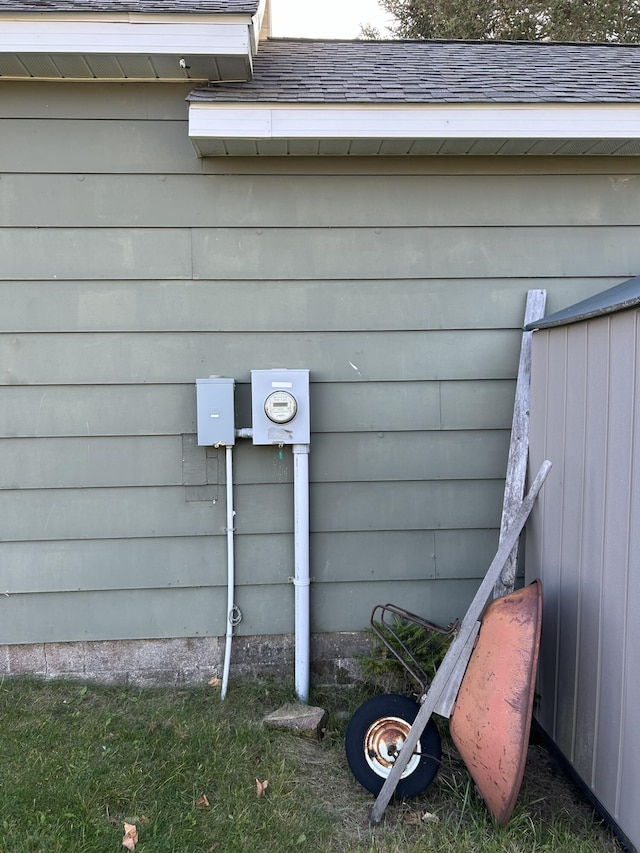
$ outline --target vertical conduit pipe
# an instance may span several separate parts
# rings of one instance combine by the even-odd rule
[[[295,444],[292,446],[294,465],[294,560],[295,574],[294,578],[295,600],[295,689],[299,702],[307,704],[309,695],[310,649],[310,622],[309,591],[310,582],[309,563],[309,444]]]
[[[226,445],[226,516],[227,550],[227,619],[225,643],[225,651],[221,692],[221,699],[225,698],[227,691],[229,676],[233,628],[236,623],[236,609],[234,601],[235,569],[234,540],[234,528],[233,481],[232,446]]]

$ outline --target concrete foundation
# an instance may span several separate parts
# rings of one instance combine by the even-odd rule
[[[222,674],[224,650],[224,637],[191,638],[54,643],[0,646],[0,677],[28,676],[46,679],[72,679],[107,684],[118,684],[138,686],[193,686],[206,683],[212,677]],[[364,633],[315,634],[311,644],[311,682],[318,685],[349,685],[357,682],[359,671],[357,656],[370,649],[370,638]],[[265,635],[233,638],[230,678],[271,677],[293,677],[294,635]]]

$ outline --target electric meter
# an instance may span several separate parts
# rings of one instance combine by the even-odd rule
[[[309,369],[282,369],[251,370],[252,418],[252,439],[254,445],[281,445],[310,444],[309,391]]]
[[[279,424],[283,424],[287,423],[293,419],[297,412],[297,402],[293,395],[288,391],[278,390],[270,394],[266,399],[264,405],[265,415],[274,423]]]

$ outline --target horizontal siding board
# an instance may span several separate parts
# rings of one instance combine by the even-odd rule
[[[19,120],[0,119],[0,172],[32,172],[77,174],[110,172],[127,173],[200,173],[201,164],[189,140],[186,120],[170,121],[146,120],[142,119],[106,122],[92,119],[52,119],[43,124],[41,119],[23,118]]]
[[[196,432],[195,383],[188,384],[128,385],[93,385],[5,386],[1,391],[3,404],[0,408],[0,433],[5,437],[113,435],[171,435]],[[65,377],[59,376],[57,382]]]
[[[29,386],[5,385],[2,390],[3,404],[0,408],[0,432],[4,437],[69,436],[170,435],[195,433],[195,383],[182,384]],[[511,429],[514,388],[513,380],[358,383],[312,382],[310,391],[314,430],[318,432],[354,432],[443,429]],[[251,422],[249,385],[237,385],[236,402],[237,426],[249,426]]]
[[[324,278],[385,279],[420,277],[489,277],[630,276],[640,267],[640,226],[583,228],[577,227],[489,227],[480,228],[412,228],[374,229],[369,228],[279,229],[198,229],[193,232],[195,278],[254,279]]]
[[[0,537],[5,541],[109,538],[224,534],[224,501],[185,501],[185,489],[178,487],[114,488],[0,491]],[[500,480],[379,483],[317,483],[311,489],[311,530],[318,531],[492,528],[498,523],[503,489]],[[292,531],[293,499],[290,484],[243,485],[236,489],[236,530],[240,533],[288,533]]]
[[[0,544],[0,594],[148,589],[227,586],[226,536],[195,536],[173,537],[164,536],[155,538],[96,540],[74,540],[27,542],[5,542]],[[293,538],[290,534],[265,536],[237,536],[235,542],[236,565],[235,576],[237,586],[283,583],[292,572]]]
[[[463,617],[478,587],[478,580],[394,581],[353,584],[332,583],[315,585],[312,590],[312,610],[311,623],[312,631],[362,631],[368,626],[372,609],[377,604],[389,602],[405,608],[443,626],[455,619]]]
[[[4,261],[1,275],[3,280],[84,279],[130,279],[187,278],[233,280],[345,279],[466,278],[517,278],[630,276],[640,265],[640,226],[578,228],[488,227],[482,228],[298,228],[219,228],[215,229],[157,228],[120,229],[116,228],[54,229],[0,228],[0,249]]]
[[[16,85],[3,85],[3,95],[0,101],[0,119],[40,119],[48,122],[54,119],[94,119],[103,122],[117,120],[140,120],[141,115],[145,120],[187,120],[188,107],[184,100],[194,86],[190,83],[164,84],[129,82],[125,85],[110,83],[100,83],[100,96],[96,97],[97,89],[84,83],[77,83],[67,80],[62,83],[28,81],[28,91],[24,83]]]
[[[509,440],[509,433],[505,431],[381,433],[363,435],[354,433],[319,437],[313,447],[310,462],[312,480],[317,482],[384,481],[402,480],[481,479],[501,478],[505,474]]]
[[[186,502],[184,489],[180,487],[140,488],[77,489],[0,491],[0,538],[5,541],[111,538],[223,534],[225,522],[223,502]]]
[[[288,176],[156,174],[109,175],[87,173],[80,181],[76,174],[3,174],[0,201],[0,223],[7,226],[70,227],[92,226],[117,227],[138,227],[141,223],[158,227],[263,227],[266,221],[272,227],[367,227],[523,225],[529,226],[606,225],[636,225],[640,193],[640,175],[618,178],[603,175],[583,176],[495,176],[405,175],[356,176],[312,175]],[[123,133],[121,123],[101,122],[104,137]],[[137,204],[126,207],[122,204],[123,194],[132,194]],[[402,199],[402,206],[387,203],[394,196]]]
[[[185,476],[183,443],[179,436],[144,436],[108,437],[84,436],[76,438],[3,439],[0,443],[0,469],[3,473],[0,489],[46,489],[127,486],[173,486],[226,482],[224,464],[207,464],[206,448],[194,446],[190,459],[189,477]],[[315,438],[310,459],[311,482],[396,481],[459,479],[497,479],[505,474],[509,435],[506,431],[460,432],[431,432],[358,434],[354,433],[323,434]],[[293,482],[292,454],[288,449],[280,460],[278,448],[253,448],[249,442],[241,442],[234,453],[234,482],[243,484]]]
[[[489,528],[498,526],[503,489],[502,481],[438,481],[424,482],[315,484],[311,498],[311,528],[318,531],[345,530],[416,530],[444,528]]]
[[[185,278],[191,276],[191,236],[188,229],[173,229],[163,230],[143,228],[135,229],[21,229],[0,229],[0,250],[3,260],[0,276],[4,279],[84,279],[88,277],[96,279],[132,278],[155,279],[164,276],[168,278]]]
[[[513,378],[521,334],[513,330],[444,331],[429,332],[313,333],[265,334],[185,333],[102,333],[98,334],[38,333],[19,335],[0,334],[0,384],[58,384],[62,376],[69,384],[188,382],[199,376],[217,374],[245,381],[256,363],[265,368],[286,364],[290,368],[309,368],[314,380],[345,381],[361,380],[382,381],[441,379],[496,379]]]
[[[432,579],[483,578],[497,549],[497,531],[493,530],[427,530],[379,531],[366,531],[335,533],[313,533],[311,539],[311,572],[314,583],[367,582]]]
[[[1,489],[41,489],[131,486],[180,485],[182,481],[182,446],[179,437],[131,437],[115,438],[85,437],[86,438],[6,439],[0,442],[0,469],[2,473]]]
[[[312,331],[360,331],[520,328],[528,289],[539,288],[541,281],[492,279],[446,280],[420,279],[385,281],[219,281],[32,281],[0,283],[0,331],[13,332],[202,331],[223,330],[227,332]],[[543,287],[554,292],[551,301],[558,309],[614,285],[618,280],[596,278],[584,283],[584,279],[542,281]]]

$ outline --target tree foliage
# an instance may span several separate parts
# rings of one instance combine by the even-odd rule
[[[514,0],[379,0],[379,4],[396,19],[391,31],[394,37],[411,39],[513,40],[579,42],[640,42],[640,0],[531,0],[525,3]],[[376,34],[374,30],[363,28],[363,35],[370,37]]]

